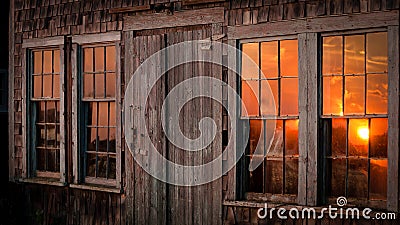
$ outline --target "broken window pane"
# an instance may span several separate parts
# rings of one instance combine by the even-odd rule
[[[261,83],[261,115],[266,116],[271,116],[278,115],[278,107],[279,103],[278,98],[278,80],[262,80]],[[268,87],[269,84],[269,89]]]
[[[371,118],[370,133],[370,157],[383,158],[387,158],[387,154],[388,150],[387,148],[388,140],[388,119],[386,118],[373,118],[372,120]]]
[[[367,114],[387,114],[388,102],[388,78],[386,74],[368,74],[367,77],[367,99],[366,106]]]
[[[345,84],[344,113],[345,115],[360,114],[364,114],[365,106],[364,107],[365,95],[365,77],[363,76],[346,76],[345,79]]]
[[[277,78],[279,74],[278,73],[278,41],[272,41],[270,42],[262,42],[261,45],[261,69],[263,73],[264,77],[261,78]]]
[[[343,85],[343,80],[342,76],[331,76],[327,77],[323,77],[323,114],[326,115],[343,115],[343,105],[342,101]]]
[[[367,73],[387,73],[388,69],[388,61],[387,63],[388,57],[387,32],[381,32],[379,33],[369,33],[366,38],[367,40]]]
[[[324,37],[323,40],[323,64],[322,68],[324,76],[325,75],[341,75],[342,73],[343,63],[342,58],[343,60],[343,49],[342,51],[343,45],[342,36],[334,36],[330,37]]]
[[[297,116],[298,114],[298,79],[296,78],[282,78],[281,81],[281,100],[280,107],[281,113],[279,113],[283,116]]]
[[[357,156],[368,157],[368,150],[369,132],[369,128],[368,119],[349,119],[348,141],[348,155],[351,156]]]
[[[365,72],[365,58],[364,39],[364,35],[352,35],[350,36],[346,36],[345,39],[345,43],[344,58],[345,56],[344,73],[347,74],[364,74]]]
[[[254,171],[250,171],[249,174],[249,192],[262,193],[263,193],[263,185],[264,179],[263,181],[264,172],[264,168],[263,164],[265,163],[262,163],[261,165],[257,167]],[[256,157],[258,157],[257,155]]]
[[[244,55],[242,57],[242,79],[252,79],[250,78],[258,79],[259,77],[259,43],[245,43],[247,44],[242,44],[242,50]]]
[[[366,159],[348,159],[349,163],[348,174],[348,197],[359,198],[367,198],[368,192],[368,160]]]
[[[280,60],[281,76],[297,76],[298,74],[298,44],[297,40],[282,40],[284,41],[280,41]]]
[[[375,200],[386,200],[387,194],[387,177],[388,161],[386,160],[377,160],[371,159],[370,162],[370,199]]]
[[[259,105],[258,100],[259,90],[258,81],[242,81],[242,102],[243,100],[242,109],[242,116],[258,116],[259,114]]]

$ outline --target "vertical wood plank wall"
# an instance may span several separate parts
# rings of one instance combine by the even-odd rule
[[[124,32],[121,44],[121,97],[123,97],[125,86],[136,68],[151,54],[168,45],[186,40],[206,39],[215,34],[227,33],[227,26],[246,25],[319,17],[326,17],[347,14],[360,14],[380,11],[399,10],[399,0],[308,0],[304,1],[278,0],[269,1],[251,0],[209,1],[203,4],[186,4],[181,1],[163,0],[106,0],[102,1],[82,0],[53,0],[49,1],[29,0],[13,0],[11,6],[12,13],[10,27],[15,31],[10,33],[10,77],[10,119],[10,180],[20,180],[26,171],[24,148],[23,124],[27,115],[23,116],[24,82],[26,74],[22,69],[25,60],[22,44],[26,39],[87,34],[96,34],[123,30],[124,16],[138,16],[148,14],[153,14],[155,10],[119,13],[110,13],[110,9],[143,6],[154,4],[168,6],[171,1],[175,10],[193,10],[203,8],[225,7],[225,18],[223,24],[205,25],[193,27]],[[18,199],[17,203],[24,206],[24,216],[19,219],[36,224],[81,224],[221,224],[223,217],[222,200],[234,200],[236,196],[235,177],[237,173],[233,169],[221,179],[209,184],[191,188],[167,185],[152,178],[136,164],[127,147],[123,145],[122,182],[124,193],[120,194],[83,190],[65,187],[57,187],[35,184],[12,184],[13,198]],[[161,98],[179,82],[193,76],[204,75],[222,78],[223,69],[217,66],[193,63],[170,70],[165,83],[159,86],[150,99],[148,126],[155,127],[153,137],[166,156],[177,162],[186,162],[201,163],[199,159],[207,161],[219,154],[222,149],[222,136],[218,133],[216,141],[198,156],[191,155],[186,157],[179,151],[173,151],[175,147],[165,139],[159,124]],[[185,107],[182,115],[191,122],[182,123],[183,132],[195,138],[199,134],[197,121],[204,116],[211,115],[216,121],[218,126],[222,126],[222,110],[219,104],[206,100],[197,100]],[[299,170],[306,172],[301,174],[299,182],[316,182],[316,171],[306,169],[316,167],[305,161],[300,164]],[[396,198],[387,205],[394,212],[399,209],[398,177],[395,183],[389,183],[390,194],[388,198]],[[254,222],[255,211],[248,208],[242,208],[237,211],[238,219],[246,223]],[[388,72],[397,76],[389,81],[398,83],[398,53],[399,40],[394,43],[389,42],[392,55],[397,55],[397,63]],[[313,205],[317,202],[316,191],[302,188],[300,192],[307,193],[301,203]],[[398,176],[398,151],[391,151],[388,156],[397,157],[395,161],[389,161],[389,176]],[[390,135],[398,137],[398,120],[398,116],[389,118],[389,125],[393,131]],[[315,119],[317,106],[301,102],[298,107],[305,107],[309,110],[307,115]],[[389,91],[389,97],[399,104],[398,87]],[[236,88],[236,77],[232,72],[228,72],[227,80],[232,87]],[[304,130],[308,128],[308,135],[314,135],[316,122],[299,128]],[[306,154],[318,157],[316,142]],[[303,38],[316,41],[316,34],[306,34],[298,40]],[[389,143],[389,150],[399,148],[399,141]],[[225,38],[221,41],[236,46],[235,41]],[[317,93],[314,91],[310,101],[316,104]],[[398,26],[390,28],[393,35],[398,30]],[[398,107],[390,109],[398,115]],[[233,57],[224,51],[223,57]],[[304,49],[315,50],[315,45]],[[302,223],[288,220],[284,223]],[[314,71],[318,68],[303,68]],[[233,160],[230,155],[225,160]],[[304,139],[307,143],[314,140]],[[146,84],[145,76],[142,84]],[[228,100],[234,97],[228,95]],[[36,222],[38,217],[43,218]],[[311,66],[317,67],[310,62]]]

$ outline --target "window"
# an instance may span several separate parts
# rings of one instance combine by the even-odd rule
[[[386,31],[360,34],[328,36],[322,37],[323,50],[322,57],[322,114],[324,129],[324,133],[329,134],[324,139],[327,158],[328,195],[333,197],[344,196],[351,198],[370,200],[386,200],[387,186],[388,158],[387,150],[388,136],[388,47]]]
[[[31,151],[31,176],[36,177],[41,177],[60,178],[60,163],[61,143],[62,133],[60,129],[61,121],[60,115],[62,102],[60,97],[61,93],[61,76],[62,72],[61,59],[61,52],[59,48],[47,48],[45,49],[37,49],[28,51],[30,60],[29,71],[30,88],[29,95],[29,115],[31,131],[30,139]]]
[[[299,155],[298,138],[298,118],[299,118],[298,107],[298,41],[295,39],[291,40],[278,40],[261,42],[245,43],[241,45],[243,53],[249,56],[257,65],[257,67],[253,66],[245,57],[242,57],[242,70],[241,93],[243,102],[242,113],[242,117],[246,117],[250,119],[250,135],[245,157],[247,166],[252,158],[265,156],[255,154],[257,145],[262,146],[264,152],[268,151],[262,163],[257,169],[252,172],[248,172],[247,192],[257,193],[280,194],[286,194],[297,195],[298,177],[298,159]],[[272,134],[267,131],[272,126],[276,126],[272,144],[269,149],[265,140],[272,139]],[[275,101],[275,110],[272,108],[274,104],[271,104],[272,97]],[[272,93],[269,93],[268,84]]]
[[[81,120],[80,124],[81,150],[82,164],[83,172],[82,177],[86,183],[97,183],[116,186],[117,173],[117,119],[116,96],[117,90],[117,71],[116,64],[117,60],[115,43],[110,44],[90,45],[83,45],[81,49],[82,56],[81,69],[81,86],[80,101],[81,107],[80,116]]]

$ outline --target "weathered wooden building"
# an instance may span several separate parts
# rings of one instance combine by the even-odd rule
[[[281,224],[398,224],[398,220],[287,219],[257,219],[257,210],[267,202],[272,206],[320,207],[336,203],[336,197],[345,196],[350,204],[360,207],[370,207],[376,211],[400,213],[399,159],[399,102],[400,98],[399,67],[399,0],[136,0],[10,0],[9,65],[9,191],[11,214],[10,223],[39,224]],[[204,63],[183,65],[168,71],[152,91],[146,108],[147,118],[135,118],[145,120],[152,139],[160,153],[170,160],[180,164],[208,162],[222,153],[228,144],[228,137],[235,137],[229,146],[235,150],[236,142],[244,136],[241,130],[230,129],[228,114],[221,105],[208,99],[196,99],[186,105],[180,114],[182,132],[191,139],[200,136],[198,122],[205,117],[213,118],[218,131],[213,142],[196,155],[188,156],[166,138],[159,122],[163,100],[174,87],[186,79],[198,76],[209,76],[226,82],[240,94],[248,110],[245,116],[241,111],[240,103],[234,96],[226,94],[226,87],[219,87],[223,102],[237,108],[237,117],[249,119],[250,135],[246,152],[234,168],[213,182],[196,187],[184,187],[167,184],[148,175],[136,162],[125,144],[122,109],[125,91],[131,76],[150,55],[166,47],[185,41],[212,39],[241,49],[259,66],[264,76],[248,68],[239,55],[230,55],[224,50],[220,56],[220,61],[240,65],[242,77],[222,66]],[[257,142],[264,140],[269,120],[276,120],[275,136],[269,151],[258,168],[251,172],[247,169],[250,159],[257,157],[254,153]],[[264,90],[268,83],[275,98],[276,110],[272,115],[264,105]],[[214,169],[218,174],[234,156],[224,153],[220,166]],[[149,131],[134,126],[139,137]],[[143,89],[148,88],[147,79],[143,76]]]

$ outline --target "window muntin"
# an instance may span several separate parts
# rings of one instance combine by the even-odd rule
[[[327,147],[328,195],[333,197],[342,196],[353,198],[373,200],[386,200],[387,184],[387,144],[388,140],[387,103],[388,98],[387,59],[388,52],[387,47],[387,32],[377,32],[352,35],[344,35],[323,37],[322,72],[323,105],[322,110],[323,124],[330,135],[326,139]]]
[[[30,73],[32,82],[30,102],[31,111],[33,114],[31,123],[33,134],[32,140],[33,150],[32,155],[34,175],[40,177],[60,177],[60,141],[61,137],[60,130],[60,110],[61,106],[60,97],[60,77],[61,73],[60,68],[61,63],[60,58],[61,54],[59,49],[49,49],[34,50],[30,52],[32,61],[31,62],[32,68]]]
[[[95,180],[110,182],[115,184],[116,174],[116,164],[117,160],[116,145],[116,62],[116,48],[115,44],[104,45],[86,46],[82,46],[82,73],[83,79],[81,100],[83,111],[82,116],[83,120],[82,133],[84,133],[83,147],[84,151],[84,163],[83,167],[86,182],[96,182]]]
[[[267,137],[270,126],[276,126],[274,137],[270,149],[262,163],[257,169],[249,173],[247,191],[249,192],[279,194],[297,194],[298,180],[298,84],[298,45],[297,40],[278,40],[273,41],[250,43],[242,43],[242,51],[247,55],[256,63],[257,67],[249,61],[246,57],[242,57],[242,70],[241,93],[243,103],[242,112],[242,117],[250,118],[250,135],[245,159],[247,166],[252,157],[264,157],[261,155],[254,155],[257,144],[261,145],[265,152],[267,147],[265,141]],[[271,104],[271,97],[275,102],[275,110],[270,108]],[[272,93],[272,97],[268,90],[267,85],[269,85]],[[247,111],[243,110],[244,105]]]

